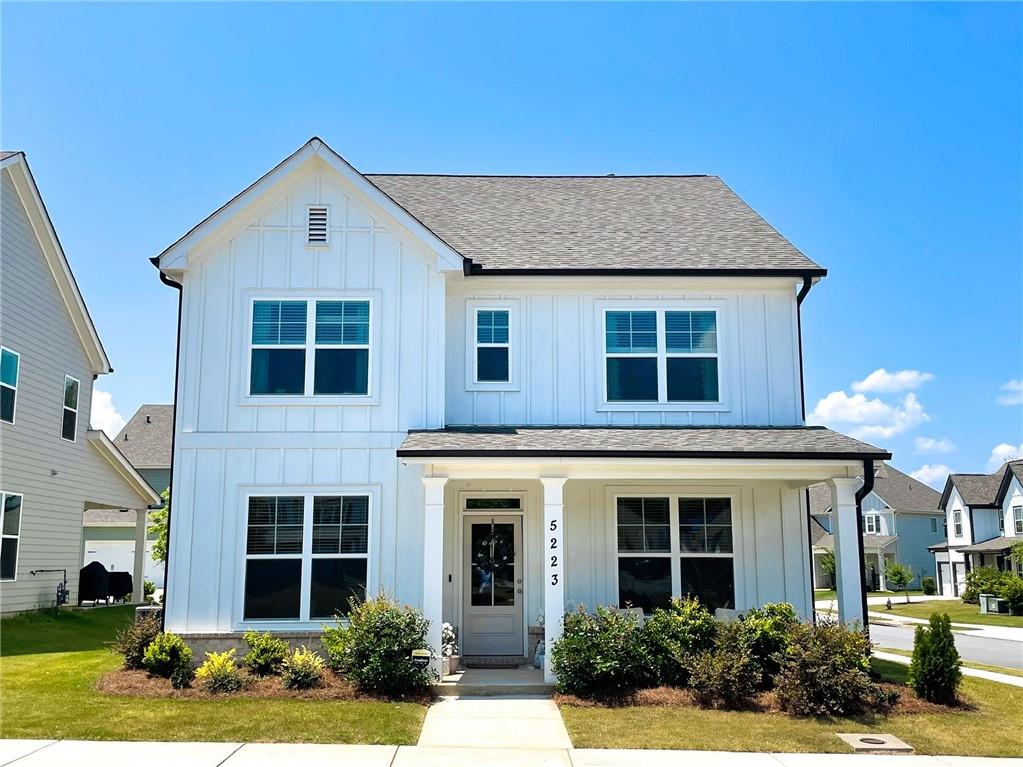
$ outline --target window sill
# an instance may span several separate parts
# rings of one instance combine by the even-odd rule
[[[245,395],[238,402],[239,406],[337,406],[375,406],[380,404],[378,397],[370,395]]]
[[[727,402],[644,402],[600,402],[595,410],[603,412],[633,411],[654,412],[727,412],[731,409]]]
[[[502,392],[517,392],[521,390],[520,384],[514,382],[477,382],[467,381],[465,387],[465,391],[473,392],[476,391]]]

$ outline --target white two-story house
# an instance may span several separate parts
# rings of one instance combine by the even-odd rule
[[[812,614],[808,487],[824,483],[830,491],[841,617],[854,622],[865,618],[857,508],[887,452],[804,421],[799,305],[825,271],[784,239],[715,176],[536,177],[361,174],[319,139],[312,139],[154,259],[164,281],[181,291],[166,627],[183,635],[232,636],[251,626],[289,633],[317,630],[356,597],[385,593],[424,610],[436,649],[444,620],[457,627],[464,655],[522,657],[541,615],[548,647],[560,634],[562,612],[580,605],[654,606],[694,593],[714,608],[741,610],[767,602],[788,601],[804,616]]]
[[[990,566],[1005,570],[1014,570],[1023,578],[1023,562],[1011,556],[1013,546],[1023,541],[1023,460],[1009,461],[992,474],[951,474],[947,479],[940,501],[940,508],[944,511],[947,539],[931,547],[938,572],[940,593],[951,596],[960,596],[966,584],[966,574],[975,567]]]

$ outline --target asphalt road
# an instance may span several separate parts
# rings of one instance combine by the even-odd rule
[[[1023,670],[1023,642],[972,636],[967,633],[954,633],[955,643],[963,660],[994,666],[1000,666]],[[907,650],[913,650],[914,629],[870,624],[870,633],[872,641],[880,648],[889,648]]]

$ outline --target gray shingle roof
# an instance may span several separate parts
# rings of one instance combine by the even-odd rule
[[[812,545],[817,545],[820,540],[829,534],[827,530],[815,517],[810,517],[810,536]]]
[[[399,456],[471,456],[504,455],[524,456],[629,457],[657,456],[680,457],[774,457],[787,458],[810,457],[889,458],[890,454],[875,447],[822,427],[562,427],[496,426],[411,431],[397,451]]]
[[[970,553],[983,553],[1002,554],[1006,552],[1022,540],[1018,537],[1010,536],[1001,536],[996,538],[958,548],[959,551]]]
[[[823,269],[793,246],[716,176],[478,176],[365,174],[368,179],[463,256],[484,270],[709,270],[825,273]]]
[[[886,536],[867,534],[862,535],[864,549],[882,549],[886,547],[897,540],[897,536]],[[813,544],[816,548],[830,549],[834,549],[834,538],[833,534],[826,534]]]
[[[0,151],[0,160],[4,160],[10,157],[21,153],[18,151]]]
[[[114,439],[114,444],[135,468],[169,468],[171,463],[171,441],[173,430],[173,405],[147,404],[141,406]]]
[[[995,504],[997,494],[1006,468],[1004,464],[999,470],[992,474],[951,474],[949,478],[958,491],[964,503],[970,506],[990,506]]]
[[[905,511],[938,511],[941,494],[932,488],[900,471],[887,463],[878,466],[875,476],[874,491],[891,509]],[[810,507],[812,513],[818,514],[827,512],[831,505],[830,489],[826,486],[818,485],[810,488]]]

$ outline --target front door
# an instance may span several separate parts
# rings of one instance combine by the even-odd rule
[[[465,656],[523,655],[523,615],[522,516],[478,515],[465,515],[463,525],[463,612],[461,650]]]

